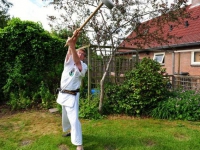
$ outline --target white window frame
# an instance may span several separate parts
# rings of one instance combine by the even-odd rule
[[[200,52],[200,50],[194,50],[196,51],[192,51],[191,54],[191,65],[200,65],[200,62],[195,62],[194,58],[195,54],[195,52]]]
[[[137,55],[132,55],[132,58],[131,56],[130,60],[137,59]],[[139,57],[139,56],[138,55],[138,57]]]
[[[136,59],[137,55],[132,55],[132,59]]]
[[[153,60],[154,60],[160,63],[160,64],[164,64],[163,61],[165,57],[165,53],[163,52],[161,53],[154,53],[154,55]],[[157,61],[159,60],[156,60],[156,56],[159,56],[157,55],[162,55],[162,56],[161,60]]]

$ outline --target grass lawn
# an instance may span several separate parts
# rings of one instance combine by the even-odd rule
[[[83,134],[84,150],[200,150],[200,122],[178,121],[160,120],[149,118],[134,118],[122,116],[109,116],[108,118],[97,120],[85,120],[81,119]],[[62,137],[61,119],[61,115],[57,113],[51,113],[48,111],[34,111],[36,110],[20,112],[12,114],[2,114],[3,110],[1,110],[0,123],[0,150],[76,150],[75,146],[71,144],[70,137]]]

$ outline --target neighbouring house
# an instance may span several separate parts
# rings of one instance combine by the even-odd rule
[[[157,61],[166,69],[166,73],[170,75],[179,75],[200,76],[200,0],[193,0],[190,6],[188,6],[187,11],[191,13],[191,17],[183,20],[182,24],[177,27],[173,26],[173,22],[169,23],[164,26],[165,34],[169,34],[174,35],[181,38],[175,40],[171,40],[168,44],[152,43],[144,45],[143,49],[135,50],[136,46],[132,42],[125,40],[120,44],[120,47],[126,47],[133,48],[133,51],[122,49],[118,49],[118,54],[122,53],[127,54],[127,57],[131,58],[136,56],[140,59],[145,58],[143,57],[148,57]],[[126,38],[131,39],[131,37],[136,36],[134,31]],[[199,78],[197,82],[200,82]]]

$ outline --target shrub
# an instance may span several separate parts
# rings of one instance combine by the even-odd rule
[[[99,100],[99,96],[98,94],[96,95],[91,96],[90,100],[86,98],[87,99],[80,99],[79,104],[80,102],[80,109],[79,114],[80,118],[89,119],[100,119],[104,117],[99,113],[98,108]]]
[[[127,73],[126,76],[124,83],[121,85],[111,85],[111,86],[107,91],[107,99],[105,103],[105,108],[103,109],[112,113],[122,113],[130,115],[146,115],[154,108],[155,108],[158,102],[165,98],[166,93],[167,95],[167,90],[166,85],[168,81],[162,76],[163,70],[158,62],[148,58],[144,58],[141,62],[136,65],[136,68]]]
[[[12,106],[11,107],[11,110],[24,109],[28,109],[32,104],[33,103],[30,98],[26,96],[26,92],[24,91],[19,91],[19,92],[18,94],[14,93],[11,92],[10,95],[10,101],[9,99],[8,105]]]
[[[189,91],[175,91],[164,101],[159,102],[158,106],[157,107],[153,109],[151,113],[152,117],[163,119],[173,119],[188,120],[193,121],[200,120],[200,94],[195,91],[191,91],[193,90]]]
[[[103,112],[106,114],[126,114],[133,115],[132,107],[133,105],[131,100],[130,102],[129,95],[131,91],[132,93],[132,91],[128,89],[126,85],[120,84],[122,85],[108,85],[106,88],[106,92],[107,96],[104,103],[103,108]]]

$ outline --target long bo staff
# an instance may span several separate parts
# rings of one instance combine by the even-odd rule
[[[113,2],[109,0],[101,0],[101,2],[95,10],[88,18],[81,26],[78,30],[80,31],[87,23],[95,14],[103,5],[104,4],[110,9],[112,9],[114,6]],[[72,37],[73,39],[75,35],[76,37],[76,34],[75,33]],[[66,43],[64,47],[68,46],[67,45],[67,43]]]

